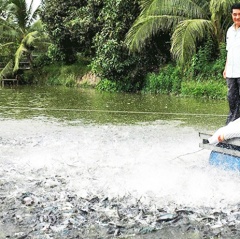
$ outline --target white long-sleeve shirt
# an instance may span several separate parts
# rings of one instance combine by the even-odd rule
[[[236,29],[235,28],[234,23],[228,30],[227,32],[226,39],[227,60],[226,65],[226,77],[231,78],[239,78],[240,76],[240,28]]]

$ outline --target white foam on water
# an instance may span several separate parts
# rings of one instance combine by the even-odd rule
[[[68,179],[68,188],[81,196],[88,192],[95,193],[101,193],[109,197],[122,196],[127,194],[163,205],[173,204],[197,207],[204,206],[217,208],[239,203],[240,195],[239,191],[240,177],[239,172],[227,171],[208,165],[209,150],[200,150],[198,132],[195,128],[181,126],[179,121],[158,121],[153,123],[138,125],[89,125],[81,124],[71,125],[43,120],[1,120],[0,125],[0,153],[1,157],[0,179],[7,177],[16,184],[16,194],[20,191],[27,191],[29,187],[29,181],[36,179],[40,180],[49,177],[59,175]]]

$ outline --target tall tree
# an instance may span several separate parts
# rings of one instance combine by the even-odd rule
[[[100,24],[98,18],[99,13],[102,9],[104,0],[45,0],[43,4],[43,8],[44,10],[41,15],[41,18],[45,25],[45,28],[49,35],[54,45],[53,48],[58,54],[57,60],[64,61],[67,63],[72,63],[77,60],[77,53],[82,53],[80,54],[88,57],[94,55],[93,45],[92,41],[95,35],[99,30]]]
[[[197,49],[198,43],[210,36],[216,39],[218,43],[223,42],[225,33],[222,29],[227,29],[227,28],[231,22],[230,13],[230,7],[236,1],[232,0],[141,0],[141,13],[129,31],[126,37],[126,42],[129,48],[134,51],[135,50],[140,51],[143,47],[148,39],[160,31],[164,31],[171,32],[172,35],[171,40],[171,53],[178,63],[183,64],[192,58]]]
[[[41,18],[46,26],[46,30],[48,33],[51,40],[56,47],[56,51],[60,53],[62,60],[67,63],[71,63],[75,62],[77,58],[76,54],[79,47],[79,35],[75,32],[79,30],[86,31],[87,28],[84,28],[76,23],[79,21],[75,18],[80,18],[83,16],[78,13],[79,9],[86,6],[88,1],[84,0],[44,0],[43,5],[43,10],[41,14]],[[84,21],[81,18],[80,21]]]
[[[0,0],[0,16],[1,18],[5,18],[6,16],[6,9],[8,2],[5,0]]]
[[[9,63],[4,69],[1,73],[2,76],[7,73],[6,69],[10,69],[10,63],[12,60],[14,68],[13,67],[13,72],[17,71],[19,67],[19,62],[22,57],[26,57],[30,64],[32,63],[32,52],[36,45],[40,37],[43,38],[47,38],[43,31],[43,27],[41,23],[41,20],[37,18],[38,9],[32,12],[33,0],[30,3],[29,8],[26,1],[27,0],[8,0],[3,11],[4,15],[0,17],[0,27],[2,30],[2,34],[0,38],[1,45],[8,44],[9,48],[9,52],[13,53],[14,51],[14,56],[9,55]]]

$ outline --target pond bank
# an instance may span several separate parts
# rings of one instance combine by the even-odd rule
[[[76,87],[89,87],[94,88],[102,92],[141,92],[144,94],[163,94],[170,95],[168,94],[177,95],[183,97],[190,97],[226,100],[227,92],[227,86],[224,78],[213,76],[208,78],[209,74],[192,76],[192,74],[183,76],[178,69],[170,64],[163,68],[157,73],[148,73],[144,79],[138,80],[124,79],[109,80],[105,78],[102,78],[91,70],[89,61],[85,59],[85,60],[77,62],[71,65],[63,65],[60,63],[52,64],[25,71],[20,82],[23,84],[31,84],[59,86]]]

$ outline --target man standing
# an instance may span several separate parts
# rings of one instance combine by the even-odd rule
[[[227,57],[225,67],[223,74],[223,77],[226,78],[228,88],[228,92],[227,96],[230,110],[227,120],[226,124],[240,117],[239,106],[240,108],[240,3],[235,3],[231,8],[232,19],[234,24],[228,29],[226,37],[226,43]]]

